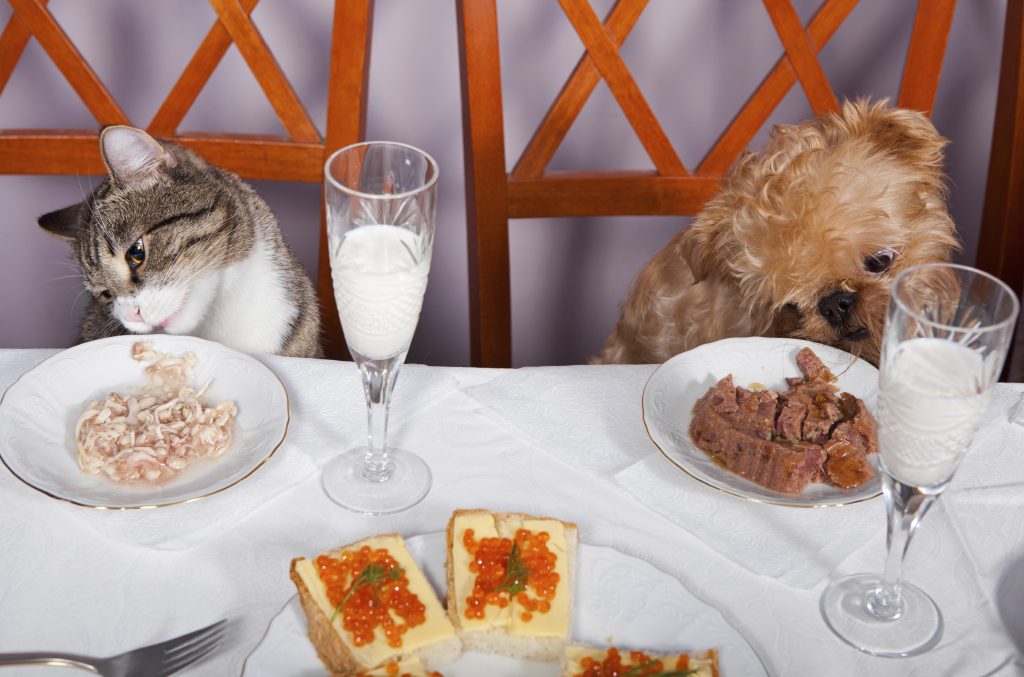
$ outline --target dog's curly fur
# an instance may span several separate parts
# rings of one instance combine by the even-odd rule
[[[796,337],[839,347],[877,364],[882,330],[892,279],[902,269],[922,262],[946,261],[959,245],[947,208],[943,153],[946,142],[923,113],[862,101],[844,103],[841,110],[800,124],[775,127],[763,151],[742,157],[724,182],[722,190],[687,227],[649,261],[638,276],[599,361],[610,363],[659,363],[680,352],[720,338],[762,335]],[[845,302],[841,312],[826,311],[829,297],[841,292]]]

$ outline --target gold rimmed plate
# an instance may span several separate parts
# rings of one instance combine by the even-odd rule
[[[800,495],[789,495],[760,486],[726,469],[693,444],[689,431],[693,406],[718,380],[731,373],[737,386],[786,390],[785,378],[802,375],[795,361],[796,352],[808,346],[837,377],[837,387],[863,400],[871,413],[876,413],[878,389],[878,371],[874,366],[842,350],[803,340],[753,337],[727,339],[703,345],[669,359],[654,372],[645,386],[642,399],[643,420],[648,436],[667,459],[683,472],[706,485],[739,497],[759,502],[798,507],[825,507],[846,505],[870,499],[882,493],[878,475],[861,486],[849,489],[821,483],[810,484]],[[872,455],[871,462],[878,472],[878,455]]]
[[[78,505],[98,509],[137,509],[163,507],[193,501],[228,489],[251,475],[273,455],[285,438],[290,418],[287,392],[279,378],[258,359],[214,342],[187,336],[157,335],[114,337],[82,344],[54,355],[27,372],[5,392],[0,404],[0,461],[24,483],[50,497]],[[76,456],[75,429],[78,418],[92,400],[105,398],[109,392],[126,393],[139,390],[145,385],[144,364],[131,359],[130,346],[140,340],[150,341],[155,350],[172,354],[195,353],[198,362],[192,382],[198,386],[211,382],[205,398],[212,403],[233,399],[238,409],[231,448],[218,458],[199,460],[168,481],[158,484],[125,484],[80,471]]]

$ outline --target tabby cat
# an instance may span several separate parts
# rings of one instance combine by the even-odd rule
[[[318,304],[312,284],[284,240],[272,212],[261,198],[236,176],[211,165],[190,150],[171,143],[157,141],[141,130],[125,126],[105,127],[100,136],[100,150],[109,175],[83,203],[41,216],[38,224],[48,232],[70,241],[82,269],[84,284],[93,297],[83,319],[80,336],[83,341],[130,333],[188,334],[217,341],[245,352],[320,357]]]

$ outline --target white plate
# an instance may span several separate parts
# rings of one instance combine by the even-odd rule
[[[250,475],[274,453],[285,437],[289,421],[288,397],[282,383],[270,369],[256,359],[217,343],[186,336],[158,335],[114,337],[82,344],[56,354],[29,371],[7,390],[0,402],[0,459],[21,481],[51,497],[88,507],[114,509],[161,507],[190,501],[227,489]],[[148,339],[156,350],[176,354],[192,351],[198,359],[193,382],[200,385],[212,379],[207,396],[210,401],[235,400],[238,410],[233,447],[219,458],[200,460],[160,486],[119,484],[102,476],[82,473],[77,463],[74,433],[77,420],[90,401],[104,398],[111,391],[124,392],[141,388],[146,383],[143,364],[130,358],[131,344]]]
[[[645,562],[609,548],[581,544],[578,553],[578,573],[575,595],[573,641],[603,646],[613,643],[621,647],[670,651],[719,649],[722,675],[766,676],[766,670],[749,644],[716,610],[697,599],[677,580]],[[247,659],[243,671],[244,677],[320,677],[326,672],[306,634],[306,619],[296,595],[273,619],[263,639]],[[517,660],[505,657],[468,652],[441,670],[445,677],[518,677],[524,675],[540,677],[557,677],[560,673],[559,664]],[[440,596],[444,600],[446,547],[445,533],[440,532],[406,539],[406,544]]]
[[[671,358],[657,369],[646,384],[643,394],[643,420],[649,437],[670,461],[697,480],[728,493],[755,501],[799,507],[823,507],[849,504],[869,499],[881,493],[879,475],[861,486],[849,490],[826,484],[810,484],[800,495],[794,496],[771,490],[751,482],[719,465],[705,452],[695,446],[689,434],[692,410],[697,400],[722,378],[731,372],[735,385],[747,387],[756,383],[773,390],[786,390],[785,377],[803,376],[795,362],[797,351],[808,346],[837,377],[837,387],[863,400],[870,411],[875,414],[878,391],[878,371],[871,364],[835,348],[802,340],[753,337],[727,339],[704,345]],[[878,472],[878,455],[871,455],[871,463]]]

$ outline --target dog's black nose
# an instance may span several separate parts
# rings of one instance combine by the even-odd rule
[[[856,301],[856,297],[851,293],[843,291],[836,291],[821,298],[818,305],[818,310],[828,323],[834,326],[840,326],[845,323],[848,315]]]

